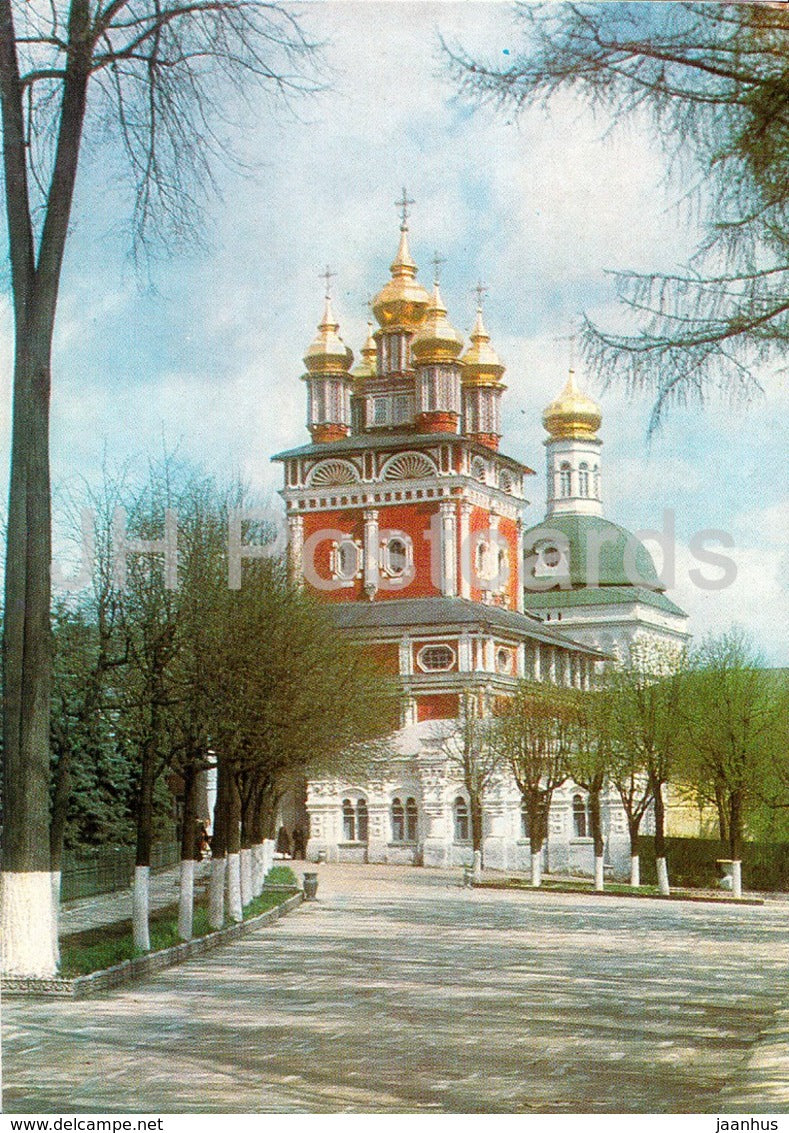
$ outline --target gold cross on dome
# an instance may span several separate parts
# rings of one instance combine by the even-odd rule
[[[477,307],[481,310],[483,301],[483,297],[489,290],[487,286],[483,285],[479,280],[477,286],[473,289],[477,296]]]
[[[336,277],[336,272],[331,271],[330,267],[327,265],[323,273],[319,273],[319,277],[325,280],[325,297],[330,299],[331,291],[331,284],[330,282],[332,278]]]
[[[409,206],[415,203],[413,199],[408,198],[407,191],[404,186],[402,193],[402,199],[395,202],[396,207],[401,208],[401,228],[407,228],[407,222],[409,214],[408,210]]]

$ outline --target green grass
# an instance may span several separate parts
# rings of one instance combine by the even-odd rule
[[[297,876],[291,868],[287,866],[278,865],[272,867],[265,879],[266,884],[289,885],[299,886],[299,881]]]
[[[60,975],[64,978],[72,978],[104,969],[145,954],[134,948],[130,920],[62,937]],[[151,953],[182,943],[178,934],[177,906],[170,906],[151,915],[150,922]],[[265,891],[244,909],[244,920],[249,919],[281,904],[289,895],[281,892]],[[193,924],[193,938],[202,937],[213,931],[209,924],[207,905],[195,905]],[[281,882],[277,877],[277,884],[297,883],[295,876],[287,867],[276,867],[271,872],[279,871],[290,876]],[[224,928],[234,923],[226,918]]]

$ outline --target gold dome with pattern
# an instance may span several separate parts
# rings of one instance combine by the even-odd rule
[[[470,336],[471,345],[462,357],[463,369],[462,378],[464,385],[499,385],[505,368],[496,352],[490,344],[490,337],[484,324],[481,304],[477,310],[476,320]]]
[[[548,405],[543,414],[543,425],[553,439],[573,438],[580,439],[594,437],[602,421],[602,413],[599,405],[579,389],[575,381],[574,371],[570,370],[568,380],[558,397]]]
[[[308,349],[303,359],[309,374],[314,375],[338,373],[348,373],[353,359],[353,354],[338,334],[339,326],[333,315],[330,296],[326,295],[323,318],[318,326],[318,333]]]
[[[462,337],[449,322],[437,280],[424,322],[411,341],[411,349],[415,362],[424,364],[433,362],[438,363],[455,361],[461,353],[463,345]]]
[[[373,335],[373,325],[371,320],[368,324],[368,333],[367,338],[361,350],[361,359],[353,371],[354,380],[362,381],[368,378],[374,378],[377,373],[377,345]]]
[[[401,226],[400,243],[396,257],[390,268],[392,277],[375,297],[372,304],[373,312],[381,328],[385,329],[401,327],[407,330],[416,330],[424,320],[430,303],[430,295],[422,285],[416,282],[417,266],[411,257],[408,242],[408,228],[404,222]]]

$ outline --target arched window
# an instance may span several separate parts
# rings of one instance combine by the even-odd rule
[[[345,841],[351,842],[356,840],[356,831],[355,812],[353,804],[350,799],[345,799],[342,804],[343,818],[343,836]]]
[[[576,794],[573,798],[572,806],[573,810],[573,820],[574,836],[577,838],[586,838],[588,828],[586,803],[584,799],[580,794]]]
[[[590,479],[589,474],[589,467],[587,463],[582,462],[579,467],[579,493],[581,497],[589,498]]]
[[[392,838],[393,842],[401,842],[405,841],[405,812],[400,798],[394,798],[392,802],[391,816],[392,828]]]
[[[571,465],[567,462],[563,462],[560,466],[560,493],[561,497],[569,497],[571,494]]]
[[[357,803],[356,812],[356,839],[360,842],[368,842],[368,813],[366,801],[360,798]]]
[[[405,840],[409,842],[417,842],[418,813],[417,806],[414,797],[409,797],[406,802],[405,814],[406,824],[406,828],[405,832],[406,836]]]
[[[469,809],[466,801],[462,796],[458,796],[455,801],[454,808],[455,838],[455,842],[466,842],[470,841]]]
[[[528,807],[526,799],[522,799],[521,802],[520,812],[521,822],[521,835],[522,839],[529,839],[530,835],[530,827]]]
[[[383,564],[384,568],[389,575],[397,577],[402,576],[410,566],[411,557],[409,547],[403,538],[397,537],[391,537],[384,546]]]

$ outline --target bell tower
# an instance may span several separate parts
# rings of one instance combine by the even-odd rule
[[[548,405],[543,414],[543,424],[549,435],[545,442],[547,459],[547,517],[565,514],[603,516],[600,476],[600,451],[603,443],[596,435],[602,420],[601,407],[577,387],[574,370],[570,370],[568,380],[557,398]]]

